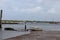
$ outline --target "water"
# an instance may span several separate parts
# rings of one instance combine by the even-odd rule
[[[44,30],[51,30],[60,31],[60,24],[55,24],[43,23],[29,23],[29,21],[26,25],[27,25],[27,29],[29,29],[31,27],[36,27],[40,28]],[[4,24],[2,25],[3,29],[6,27],[11,27],[17,30],[24,29],[25,25],[24,23],[20,23],[22,24]]]
[[[28,31],[21,32],[15,31],[2,31],[2,39],[12,38],[13,37],[20,36],[26,34],[30,34],[30,32]]]
[[[29,29],[31,27],[37,27],[47,31],[50,30],[60,31],[60,24],[55,24],[43,23],[29,23],[29,21],[26,25],[27,25],[27,29]],[[24,33],[25,34],[30,32],[18,32],[8,31],[0,31],[0,40],[3,36],[3,39],[13,37],[18,35],[22,35]],[[2,30],[4,30],[5,27],[11,27],[15,29],[21,31],[19,30],[24,29],[25,25],[26,24],[22,23],[19,23],[21,24],[2,24]],[[14,35],[13,36],[13,34],[14,34]],[[8,35],[8,36],[7,37],[7,35]]]
[[[0,29],[0,40],[2,40],[2,31]]]

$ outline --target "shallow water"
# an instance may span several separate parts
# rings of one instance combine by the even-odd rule
[[[28,23],[26,24],[27,28],[27,29],[31,27],[36,27],[40,28],[44,30],[51,30],[60,31],[60,24],[55,24],[43,23]],[[19,24],[4,24],[2,25],[3,29],[6,27],[11,27],[18,30],[23,29],[25,28],[25,24],[23,23]]]
[[[60,24],[55,24],[43,23],[28,23],[27,24],[26,23],[27,29],[31,27],[37,27],[47,31],[50,30],[60,31]],[[3,31],[5,27],[11,27],[17,30],[19,30],[17,33],[16,31],[17,34],[14,34],[14,32],[13,31],[9,32],[3,32],[2,34],[2,31],[0,31],[0,38],[1,40],[2,36],[4,33],[8,35],[9,35],[9,33],[11,33],[10,35],[13,36],[11,34],[12,34],[16,35],[19,34],[20,35],[25,32],[18,32],[21,30],[19,29],[24,29],[25,25],[24,23],[19,23],[21,24],[2,24],[2,29]],[[3,38],[4,38],[9,36],[4,35]],[[27,33],[26,31],[25,33]]]
[[[22,32],[14,31],[2,31],[2,39],[12,38],[13,37],[20,36],[25,34],[29,34],[31,32],[27,31]]]
[[[2,40],[2,31],[0,29],[0,40]]]

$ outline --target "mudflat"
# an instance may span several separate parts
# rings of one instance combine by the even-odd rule
[[[19,36],[11,38],[5,39],[3,40],[60,40],[60,31],[31,31],[31,33],[26,35]]]

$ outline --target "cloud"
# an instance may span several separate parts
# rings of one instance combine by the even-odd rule
[[[21,9],[20,12],[32,13],[36,13],[41,11],[43,9],[40,7],[35,7],[31,8]]]
[[[42,11],[43,8],[39,6],[34,7],[26,8],[25,8],[13,7],[12,8],[13,11],[21,13],[26,13],[31,14],[35,14]]]
[[[44,1],[42,0],[35,0],[39,3],[42,3]]]
[[[53,16],[56,16],[56,18],[58,18],[58,16],[60,15],[60,0],[0,0],[0,9],[3,9],[4,10],[3,19],[11,19],[11,17],[12,17],[12,20],[13,18],[17,19],[17,18],[20,19],[20,16],[22,18],[23,17],[24,20],[24,17],[23,16],[27,16],[27,17],[32,19],[33,16],[33,19],[35,19],[35,18],[40,20],[39,18],[41,18],[41,20],[50,20],[48,16],[50,16],[51,19],[53,19]],[[46,15],[48,18],[46,18]],[[51,14],[54,14],[54,15]],[[30,15],[30,14],[32,14]],[[18,15],[16,16],[16,15]],[[32,15],[32,17],[31,16]],[[10,16],[12,16],[10,17]],[[35,16],[37,16],[35,17]],[[26,18],[26,19],[28,19]],[[25,14],[26,14],[26,15]],[[18,16],[18,17],[17,16]],[[10,17],[10,18],[9,17]],[[19,17],[19,18],[18,17]],[[37,18],[36,17],[37,17]]]
[[[1,4],[3,5],[0,5],[0,9],[1,7],[2,9],[11,11],[16,12],[24,12],[28,13],[28,12],[32,13],[36,13],[40,11],[41,11],[42,7],[38,6],[37,6],[38,1],[39,3],[43,1],[41,0],[35,0],[36,4],[36,5],[35,5],[33,0],[28,1],[30,0],[21,0],[23,1],[19,0],[21,1],[14,0],[16,1],[12,0],[1,0]],[[25,2],[24,3],[24,1],[25,1]],[[31,4],[31,2],[32,2],[32,3]]]
[[[56,13],[55,10],[55,8],[52,8],[48,10],[48,13]]]
[[[9,2],[9,0],[0,0],[0,8],[7,6],[7,4],[6,6],[7,2]]]

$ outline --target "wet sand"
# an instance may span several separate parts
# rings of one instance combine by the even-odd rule
[[[32,31],[31,34],[24,35],[11,38],[7,39],[4,40],[60,40],[60,31]]]

